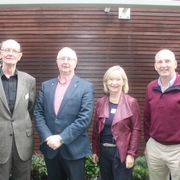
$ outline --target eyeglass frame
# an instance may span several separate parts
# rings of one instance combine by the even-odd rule
[[[78,60],[68,57],[63,56],[59,58],[57,58],[57,61],[63,61],[67,60],[67,62],[77,61]]]
[[[12,54],[16,55],[22,52],[20,51],[19,51],[11,49],[1,49],[1,51],[5,52],[7,54],[12,52]]]

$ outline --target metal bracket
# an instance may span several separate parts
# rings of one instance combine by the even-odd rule
[[[109,13],[110,11],[110,7],[105,7],[104,12]]]
[[[119,8],[118,18],[121,19],[130,19],[130,8]]]

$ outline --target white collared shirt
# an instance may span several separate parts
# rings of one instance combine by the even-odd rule
[[[158,79],[158,84],[160,87],[162,92],[166,91],[165,90],[173,85],[176,79],[176,72],[175,75],[168,83],[168,87],[166,88],[164,88],[161,82],[160,76]]]

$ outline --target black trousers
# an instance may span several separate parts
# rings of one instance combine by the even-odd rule
[[[61,156],[60,151],[53,159],[49,159],[45,158],[46,166],[47,166],[48,176],[48,180],[84,180],[85,178],[85,158],[83,158],[75,160],[69,160],[65,159]]]
[[[127,169],[126,166],[125,162],[121,163],[119,158],[117,156],[116,158],[117,151],[117,147],[105,147],[101,145],[100,158],[100,168],[101,176],[102,180],[131,180],[132,178],[132,174],[133,168]]]

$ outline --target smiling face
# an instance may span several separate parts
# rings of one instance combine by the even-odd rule
[[[20,52],[20,47],[19,43],[15,42],[17,41],[12,40],[8,40],[4,42],[3,41],[1,48],[0,55],[2,59],[3,65],[4,66],[15,66],[19,60],[20,60],[22,56],[22,52]]]
[[[57,64],[60,74],[66,76],[70,76],[74,74],[75,69],[77,65],[77,57],[75,51],[74,51],[71,49],[66,47],[62,49],[61,49],[58,54],[57,59]]]
[[[155,66],[155,69],[158,73],[161,78],[165,78],[170,80],[174,77],[175,73],[175,69],[177,68],[177,60],[176,62],[174,54],[171,51],[167,50],[162,50],[160,51],[156,54],[154,68]]]
[[[118,94],[122,92],[122,88],[124,84],[124,81],[119,71],[120,70],[116,70],[112,72],[109,76],[106,83],[108,89],[110,94]]]

